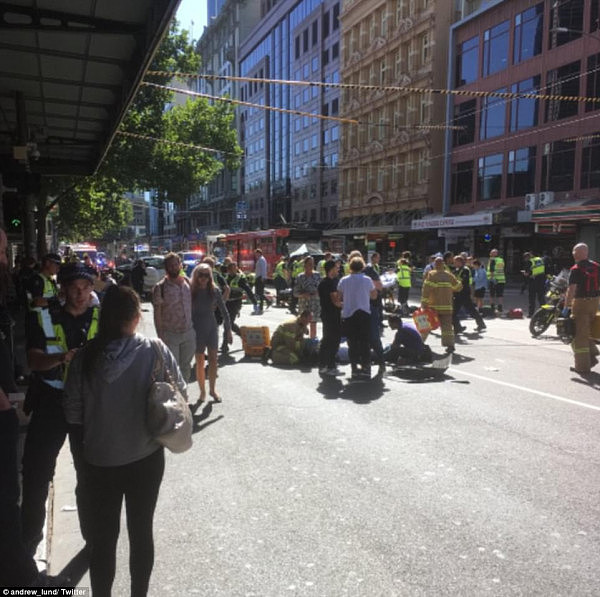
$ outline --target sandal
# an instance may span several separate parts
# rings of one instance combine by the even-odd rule
[[[222,401],[221,397],[216,393],[211,393],[211,397],[212,397],[214,402],[217,403],[221,403]]]

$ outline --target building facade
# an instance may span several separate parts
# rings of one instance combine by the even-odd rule
[[[386,258],[393,259],[397,251],[407,247],[406,233],[410,230],[412,220],[430,212],[440,211],[442,205],[445,102],[443,96],[432,94],[429,90],[446,86],[447,46],[448,33],[455,11],[452,1],[444,0],[346,0],[342,16],[343,41],[342,54],[342,83],[354,86],[344,90],[342,98],[343,116],[359,121],[357,125],[345,125],[342,130],[340,174],[340,228],[337,232],[357,241],[356,246],[373,241]],[[374,86],[371,90],[360,86]]]
[[[263,2],[263,18],[240,47],[240,76],[254,80],[241,83],[240,98],[251,105],[240,108],[240,141],[245,153],[241,182],[247,229],[257,229],[286,224],[304,224],[323,227],[332,226],[337,222],[339,141],[340,129],[338,122],[312,117],[308,114],[334,116],[340,113],[339,89],[335,87],[284,85],[262,81],[272,79],[339,83],[340,28],[339,24],[340,0],[314,0]],[[302,115],[263,109],[263,106],[307,113]]]
[[[558,2],[522,0],[488,2],[453,27],[449,49],[450,63],[448,86],[462,94],[449,98],[449,119],[461,129],[447,132],[447,156],[443,213],[467,217],[487,211],[496,215],[491,225],[464,229],[464,240],[477,252],[483,251],[482,239],[491,238],[505,253],[513,269],[519,268],[520,253],[527,248],[558,254],[567,252],[577,239],[587,241],[596,256],[600,251],[600,62],[599,0],[562,0]],[[479,97],[468,94],[474,90],[492,93]]]
[[[201,58],[201,74],[227,76],[232,76],[238,73],[240,44],[259,20],[260,14],[258,3],[253,0],[228,0],[209,3],[209,23],[197,44],[197,50]],[[192,246],[210,231],[235,230],[243,225],[245,214],[241,200],[240,171],[223,169],[211,183],[189,198],[177,218],[177,235],[183,246]],[[199,79],[189,81],[189,87],[193,90],[219,97],[226,96],[239,99],[239,85],[235,81],[215,79]],[[233,126],[239,130],[239,110],[236,110]]]

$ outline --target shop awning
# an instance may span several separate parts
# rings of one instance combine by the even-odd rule
[[[600,199],[585,199],[573,202],[552,204],[541,209],[534,210],[532,213],[532,222],[540,224],[545,223],[552,224],[557,222],[591,220],[600,222]]]
[[[32,171],[44,175],[88,175],[94,172],[102,160],[178,5],[178,0],[128,0],[121,2],[110,0],[13,0],[0,3],[0,168],[4,173],[29,159]]]

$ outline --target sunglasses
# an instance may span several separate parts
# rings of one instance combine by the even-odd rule
[[[210,278],[210,274],[205,272],[201,272],[197,274],[197,277],[202,278]]]

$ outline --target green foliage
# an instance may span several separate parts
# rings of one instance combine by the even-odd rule
[[[141,189],[156,190],[160,198],[179,203],[212,180],[223,167],[237,168],[242,154],[233,125],[233,108],[219,101],[212,105],[202,98],[190,99],[186,102],[174,103],[174,93],[167,90],[141,85],[121,125],[120,130],[151,137],[216,149],[220,154],[170,144],[139,139],[117,134],[105,159],[95,176],[75,182],[65,179],[52,182],[54,195],[64,194],[59,201],[58,228],[65,240],[97,239],[114,233],[130,221],[130,204],[122,198],[124,190]],[[178,30],[177,22],[173,21],[168,34],[154,56],[149,70],[175,72],[198,72],[200,60],[188,38],[188,32]],[[161,85],[173,85],[173,77],[169,75],[151,75],[145,79]]]
[[[62,240],[73,241],[89,240],[118,237],[119,233],[131,220],[133,216],[133,209],[130,201],[126,199],[122,188],[116,181],[109,179],[95,179],[91,177],[82,180],[74,187],[64,195],[59,204],[57,221],[59,236]]]

